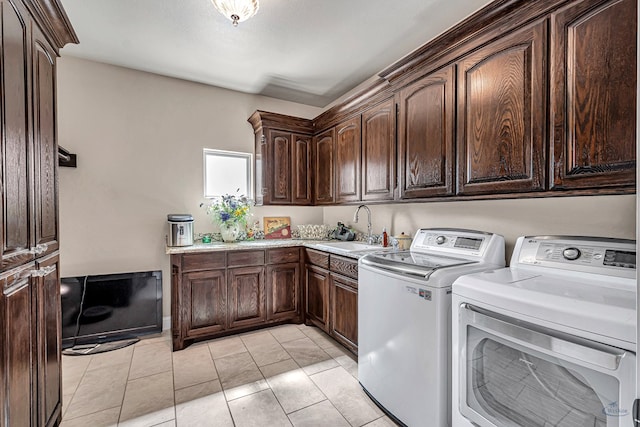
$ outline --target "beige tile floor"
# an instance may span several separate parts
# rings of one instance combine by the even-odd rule
[[[373,427],[396,426],[363,392],[357,380],[357,363],[345,349],[316,328],[302,325],[285,325],[240,335],[197,343],[179,352],[172,352],[168,334],[143,340],[124,349],[90,356],[63,356],[63,419],[61,427],[92,426],[238,426],[366,426]]]

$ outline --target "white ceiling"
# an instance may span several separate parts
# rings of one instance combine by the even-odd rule
[[[67,45],[61,52],[63,56],[73,56],[255,94],[259,94],[321,107],[329,103],[487,4],[489,0],[261,0],[258,14],[235,27],[214,8],[210,0],[61,0],[80,41],[80,45]]]

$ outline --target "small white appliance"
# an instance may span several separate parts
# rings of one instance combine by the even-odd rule
[[[461,277],[453,285],[453,425],[457,427],[472,426],[559,426],[633,427],[632,408],[635,394],[636,252],[634,240],[557,236],[536,236],[518,238],[509,267]]]
[[[396,421],[407,426],[443,427],[449,425],[451,417],[450,390],[451,369],[450,360],[451,330],[451,284],[461,275],[505,266],[504,240],[502,236],[485,232],[454,229],[418,229],[409,251],[371,253],[359,260],[358,301],[358,378],[365,391]]]

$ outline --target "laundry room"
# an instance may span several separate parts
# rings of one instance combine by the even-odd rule
[[[2,153],[3,237],[0,306],[0,426],[207,426],[350,426],[471,427],[592,425],[630,427],[639,416],[636,299],[638,64],[637,0],[412,0],[403,2],[322,0],[1,0]]]

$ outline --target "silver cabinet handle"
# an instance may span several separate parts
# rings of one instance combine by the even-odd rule
[[[46,252],[48,248],[48,244],[39,244],[30,249],[30,254],[31,253],[35,255],[39,255]]]
[[[47,266],[42,268],[38,269],[29,270],[26,275],[28,277],[43,277],[48,275],[56,270],[56,266]]]

